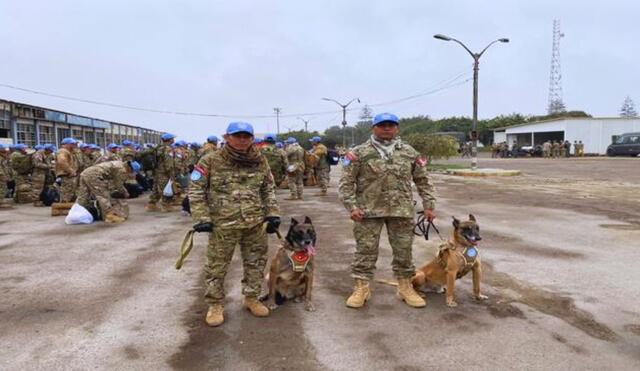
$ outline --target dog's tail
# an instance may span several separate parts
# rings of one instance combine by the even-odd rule
[[[398,282],[397,281],[382,279],[375,279],[376,282],[389,285],[392,286],[398,286]]]

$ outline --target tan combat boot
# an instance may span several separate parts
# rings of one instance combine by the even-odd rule
[[[317,196],[325,196],[327,195],[327,191],[325,190],[321,190],[317,192],[314,194]]]
[[[411,282],[411,279],[407,278],[398,278],[397,298],[404,301],[408,305],[412,307],[418,308],[426,306],[426,301],[415,291]]]
[[[347,307],[354,308],[359,308],[363,307],[366,302],[371,298],[371,293],[369,284],[369,280],[355,279],[355,286],[353,292],[346,302]]]
[[[214,304],[209,306],[205,321],[209,327],[210,326],[215,327],[220,325],[224,322],[223,309],[223,304]]]
[[[164,212],[173,212],[174,210],[173,206],[166,204],[162,204],[161,207],[161,211]]]
[[[160,211],[156,203],[153,203],[151,202],[146,205],[146,211],[151,212],[156,212]]]
[[[126,219],[114,213],[110,212],[106,214],[104,220],[107,223],[120,223],[125,221]]]
[[[256,317],[265,317],[269,315],[269,309],[258,300],[258,299],[250,297],[245,297],[243,305]]]

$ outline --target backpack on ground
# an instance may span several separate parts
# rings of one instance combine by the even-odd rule
[[[334,150],[328,150],[326,157],[327,163],[330,165],[336,165],[340,162],[339,161],[340,156],[338,152]]]

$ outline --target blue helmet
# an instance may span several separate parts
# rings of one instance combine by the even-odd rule
[[[194,142],[190,143],[191,148],[192,147],[196,147],[198,148],[202,146],[200,143],[196,142]]]
[[[22,150],[24,150],[28,147],[24,144],[20,143],[16,144],[12,147],[15,149]]]
[[[212,143],[214,142],[218,142],[218,140],[219,140],[217,136],[213,135],[212,135],[208,137],[207,136],[207,141]]]
[[[169,133],[165,133],[161,135],[161,140],[163,141],[167,141],[175,138],[176,136],[173,134]]]
[[[101,148],[101,147],[95,144],[92,144],[90,145],[92,149],[96,150],[100,150]]]
[[[255,137],[257,138],[254,139],[254,143],[257,144],[259,144],[263,142],[263,139]]]
[[[374,119],[371,126],[375,126],[381,123],[386,122],[391,122],[396,124],[397,125],[399,124],[399,120],[397,116],[391,113],[380,113],[374,117]]]
[[[44,147],[43,145],[37,145],[33,148],[37,151],[37,150],[41,150],[45,148]]]
[[[68,137],[63,139],[62,139],[61,143],[62,145],[66,145],[70,144],[73,145],[77,144],[77,141],[73,138]]]
[[[276,142],[276,147],[278,148],[282,148],[284,146],[282,142]]]
[[[290,144],[297,143],[297,142],[296,138],[292,137],[290,137],[285,140],[285,143]]]
[[[244,122],[231,122],[228,126],[226,132],[226,134],[230,134],[231,135],[239,133],[247,133],[253,136],[254,132],[252,125],[248,123]]]
[[[155,146],[155,144],[153,143],[145,143],[145,147],[150,148],[154,148]]]
[[[90,145],[86,143],[81,143],[79,146],[79,148],[83,149],[91,147],[90,146]]]
[[[133,142],[128,140],[124,140],[120,143],[124,146],[132,146],[133,144]]]
[[[129,164],[133,172],[139,172],[141,169],[141,164],[136,161],[130,161]]]
[[[272,133],[267,133],[269,134],[265,134],[264,139],[265,142],[276,142],[277,140],[277,139],[276,135]]]
[[[4,150],[6,148],[1,142],[0,145],[0,150]]]
[[[118,144],[114,143],[110,143],[107,145],[107,149],[116,149],[121,148]]]
[[[55,145],[51,144],[45,144],[44,147],[45,150],[55,152],[57,149]]]
[[[187,145],[186,141],[182,140],[175,142],[176,147],[177,146],[184,147]]]
[[[319,136],[315,136],[311,138],[310,137],[309,141],[314,142],[321,142],[321,138]]]

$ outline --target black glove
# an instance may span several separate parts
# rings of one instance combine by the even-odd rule
[[[264,220],[267,224],[266,232],[270,234],[271,234],[275,233],[278,229],[280,225],[281,222],[280,217],[276,216],[268,216],[264,218]]]
[[[213,224],[210,222],[199,222],[193,226],[193,230],[196,232],[212,232],[213,230]]]
[[[123,199],[125,198],[125,194],[121,191],[119,190],[115,190],[110,193],[111,197],[115,199]]]

